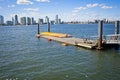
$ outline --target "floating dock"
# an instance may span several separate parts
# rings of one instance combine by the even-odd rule
[[[96,43],[94,41],[85,39],[78,38],[70,36],[63,37],[59,37],[47,35],[43,35],[42,33],[40,34],[36,35],[42,38],[49,39],[47,40],[52,40],[63,43],[63,44],[70,45],[78,46],[86,48],[93,49],[96,47]],[[54,33],[58,35],[59,34],[61,33]],[[65,35],[64,33],[63,35]]]
[[[98,26],[98,37],[97,35],[96,40],[92,40],[91,38],[91,40],[86,38],[78,38],[70,36],[69,34],[57,33],[50,32],[50,25],[48,22],[48,32],[41,32],[40,34],[39,27],[39,23],[38,26],[38,34],[36,36],[37,38],[41,38],[39,37],[47,39],[50,41],[53,40],[59,42],[61,42],[63,46],[70,45],[78,46],[91,49],[96,49],[101,50],[107,48],[119,48],[120,41],[119,26],[119,21],[116,21],[115,24],[115,34],[111,35],[107,35],[103,37],[103,21],[99,21]]]

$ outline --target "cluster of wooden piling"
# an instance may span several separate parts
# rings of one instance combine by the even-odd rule
[[[99,21],[98,26],[98,40],[97,45],[98,43],[97,49],[99,50],[107,48],[114,47],[118,46],[119,47],[118,45],[120,44],[109,44],[103,43],[103,38],[102,40],[103,32],[103,21]],[[115,21],[115,35],[118,35],[119,33],[119,21]]]
[[[98,35],[97,42],[93,40],[88,40],[88,38],[85,42],[85,39],[72,37],[61,37],[63,38],[59,37],[44,35],[40,34],[40,32],[39,28],[40,30],[39,26],[40,27],[38,23],[38,31],[37,37],[39,38],[42,37],[43,38],[50,39],[50,41],[53,40],[60,42],[61,42],[65,45],[70,45],[79,46],[92,49],[96,49],[101,50],[107,48],[105,47],[109,47],[113,46],[113,47],[117,45],[115,44],[109,44],[109,45],[103,42],[103,37],[102,39],[103,33],[103,21],[99,21],[98,26]],[[116,21],[115,24],[115,34],[119,34],[119,21]],[[48,23],[48,32],[50,32],[50,23]]]

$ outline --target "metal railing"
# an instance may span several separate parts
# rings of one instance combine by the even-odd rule
[[[120,34],[112,34],[110,35],[103,35],[102,38],[103,42],[107,44],[120,44]],[[95,44],[98,40],[98,36],[94,36],[90,37],[90,39],[91,40],[95,41]]]

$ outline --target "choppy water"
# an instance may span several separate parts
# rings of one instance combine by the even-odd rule
[[[68,46],[64,47],[60,45],[62,44],[54,41],[49,42],[48,43],[46,39],[39,39],[35,38],[35,36],[37,32],[37,26],[19,26],[13,27],[8,26],[4,27],[0,27],[0,80],[119,80],[120,78],[120,50],[107,50],[103,51],[91,50],[86,49],[73,46]],[[97,24],[87,24],[89,25],[83,24],[64,24],[62,25],[54,25],[51,27],[51,31],[56,32],[67,33],[77,37],[87,37],[97,35]],[[110,34],[114,33],[114,25],[112,24],[106,24],[108,25],[104,25],[104,34]],[[41,31],[47,31],[47,29],[46,25],[42,25],[44,26],[41,26]]]

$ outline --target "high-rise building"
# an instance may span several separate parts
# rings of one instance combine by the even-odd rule
[[[26,18],[26,23],[27,25],[31,25],[31,18],[29,17]]]
[[[15,15],[15,18],[14,22],[15,20],[14,24],[17,25],[18,25],[19,21],[18,23],[18,17],[19,16]]]
[[[43,19],[38,19],[38,23],[41,24],[43,24],[43,22],[44,24]]]
[[[61,19],[58,19],[58,24],[61,24]]]
[[[26,25],[26,17],[21,17],[20,22],[21,20],[21,25]]]
[[[49,23],[49,17],[47,15],[45,18],[45,23]]]
[[[59,21],[58,16],[57,14],[55,17],[55,24],[58,24]]]
[[[3,25],[4,23],[4,18],[1,14],[0,16],[0,25]]]
[[[15,20],[12,16],[12,23],[15,24]]]
[[[33,17],[31,19],[31,25],[34,25],[35,23],[35,21]]]

